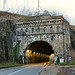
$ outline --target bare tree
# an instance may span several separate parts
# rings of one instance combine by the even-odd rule
[[[5,7],[7,0],[4,0],[3,4],[3,8],[5,11]]]
[[[43,15],[49,15],[50,14],[48,10],[44,10]]]
[[[63,15],[63,14],[56,11],[52,11],[49,13],[53,16]]]

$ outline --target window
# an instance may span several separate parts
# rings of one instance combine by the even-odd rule
[[[52,27],[53,26],[49,27],[52,28]]]
[[[57,32],[59,32],[59,26],[57,26]]]
[[[38,26],[38,32],[40,32],[40,28]]]
[[[32,34],[34,32],[34,28],[32,28]]]
[[[54,38],[53,34],[51,37],[51,40],[55,39]]]
[[[28,32],[28,28],[26,28],[26,34]]]
[[[44,27],[44,32],[46,32],[46,27]]]
[[[50,31],[52,31],[52,25],[50,28]]]
[[[17,34],[19,34],[19,31],[17,31]]]
[[[23,33],[23,29],[21,29],[20,32],[21,35]]]

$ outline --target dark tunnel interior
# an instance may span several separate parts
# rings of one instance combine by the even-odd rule
[[[52,47],[48,42],[44,41],[36,41],[31,43],[30,43],[25,50],[32,50],[32,52],[37,52],[43,54],[50,55],[54,53],[53,49],[52,51],[53,48]]]

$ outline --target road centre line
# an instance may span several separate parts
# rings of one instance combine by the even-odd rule
[[[28,67],[21,69],[16,71],[9,74],[7,75],[12,75],[25,69],[30,68]]]

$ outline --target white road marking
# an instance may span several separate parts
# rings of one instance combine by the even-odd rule
[[[21,69],[16,71],[9,74],[7,75],[12,75],[25,69],[30,68],[28,67]]]
[[[4,69],[0,69],[1,70],[6,70]]]

